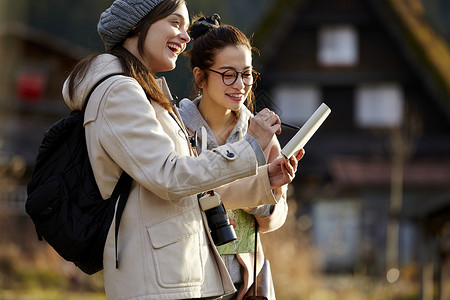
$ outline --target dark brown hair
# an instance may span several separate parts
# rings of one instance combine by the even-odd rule
[[[203,34],[197,37],[192,42],[191,49],[184,54],[190,58],[190,65],[193,70],[196,66],[204,71],[214,65],[217,53],[227,47],[232,46],[244,45],[252,52],[257,52],[258,50],[252,46],[249,38],[237,28],[231,25],[221,25],[217,27],[211,27]],[[245,102],[247,107],[252,111],[254,106],[253,99],[253,89],[249,94]],[[200,90],[195,82],[192,95],[195,97]],[[207,72],[203,72],[205,77],[201,79],[202,81],[207,80]],[[194,19],[191,26],[196,26]],[[197,16],[195,19],[201,18],[203,16]]]
[[[154,75],[150,73],[145,65],[137,58],[126,49],[125,49],[121,43],[112,48],[109,53],[116,56],[119,60],[125,75],[136,79],[143,88],[148,98],[162,106],[169,111],[172,111],[172,105],[170,100],[165,96],[156,82]],[[145,55],[144,45],[148,30],[153,23],[170,15],[183,4],[185,4],[185,0],[164,0],[153,9],[129,32],[128,37],[138,36],[138,50],[141,56]],[[75,67],[71,73],[69,81],[69,98],[73,97],[75,88],[83,81],[93,61],[99,54],[93,54],[79,62]]]

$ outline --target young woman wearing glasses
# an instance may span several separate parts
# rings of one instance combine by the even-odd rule
[[[253,116],[248,107],[252,107],[253,94],[251,90],[259,75],[252,67],[252,47],[247,37],[235,27],[228,25],[220,25],[220,17],[216,14],[209,17],[202,17],[192,23],[189,34],[193,40],[191,49],[186,53],[189,57],[195,81],[194,92],[196,96],[194,100],[184,99],[180,102],[180,113],[184,122],[191,134],[195,133],[198,138],[197,152],[202,152],[227,143],[232,143],[243,139],[248,131],[249,119]],[[237,240],[217,247],[220,254],[238,291],[233,295],[223,299],[242,299],[248,293],[252,293],[253,273],[255,218],[261,233],[276,230],[284,224],[288,208],[286,200],[287,185],[276,187],[271,186],[266,175],[262,173],[252,177],[240,180],[216,190],[221,196],[231,221],[235,226]],[[275,136],[264,151],[267,162],[275,160],[280,154],[280,146]],[[253,203],[253,207],[242,207],[242,198],[244,194],[248,195],[249,190],[252,194],[249,201]],[[258,248],[258,275],[262,268],[264,261],[261,244]],[[296,165],[304,154],[303,149],[296,157],[291,157],[291,163]],[[271,299],[276,299],[272,286],[268,294],[263,295]],[[273,205],[258,205],[261,203],[277,203]]]

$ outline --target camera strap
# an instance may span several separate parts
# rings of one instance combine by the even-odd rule
[[[196,151],[192,146],[191,142],[189,138],[189,135],[185,126],[184,125],[184,124],[179,116],[178,112],[174,110],[174,112],[169,112],[169,114],[174,120],[180,128],[184,134],[186,140],[188,144],[188,146],[192,155],[196,157],[198,156]]]
[[[254,295],[245,297],[245,300],[268,300],[268,298],[264,296],[260,296],[256,295],[258,294],[257,288],[258,290],[257,277],[257,254],[258,234],[258,224],[256,218],[255,219],[255,244],[254,263],[254,275],[253,290],[253,294]]]
[[[254,292],[254,296],[257,297],[257,254],[258,236],[258,223],[256,217],[254,218],[255,230],[255,244],[254,263],[254,281],[253,286]]]
[[[201,139],[202,143],[201,144],[201,148],[202,152],[206,151],[207,149],[207,131],[205,127],[206,126],[201,126]]]

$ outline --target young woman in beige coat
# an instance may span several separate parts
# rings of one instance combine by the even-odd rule
[[[120,74],[107,79],[95,89],[86,108],[84,123],[89,155],[97,183],[104,198],[109,197],[122,171],[126,171],[133,179],[133,185],[121,220],[118,241],[119,268],[116,268],[114,230],[110,229],[104,251],[104,282],[107,299],[169,299],[216,298],[234,292],[234,287],[223,263],[212,242],[205,218],[197,199],[197,193],[210,190],[238,179],[254,175],[268,179],[273,186],[280,186],[293,179],[297,166],[297,159],[282,160],[266,165],[262,149],[266,148],[274,133],[280,131],[279,118],[268,109],[252,119],[247,138],[236,143],[221,146],[198,157],[190,146],[187,135],[176,108],[172,105],[170,92],[163,78],[156,79],[155,73],[172,70],[175,66],[178,55],[183,51],[190,39],[186,31],[189,25],[188,12],[184,0],[116,0],[101,16],[98,25],[98,31],[106,47],[106,53],[92,56],[80,62],[71,73],[63,89],[64,99],[71,109],[81,109],[87,94],[98,81],[107,75]],[[276,199],[264,204],[276,204]]]
[[[220,25],[220,16],[216,14],[208,17],[200,17],[192,23],[190,30],[192,40],[190,49],[186,54],[190,59],[195,81],[194,94],[198,96],[194,100],[184,99],[180,102],[180,115],[192,135],[195,131],[198,137],[199,152],[244,139],[248,132],[248,123],[253,115],[247,107],[252,108],[253,104],[252,87],[259,75],[252,67],[252,47],[248,38],[238,29],[229,25]],[[286,200],[287,184],[272,190],[268,181],[264,186],[255,187],[257,176],[253,176],[254,183],[248,181],[232,183],[226,187],[240,192],[240,203],[226,198],[230,195],[217,188],[217,192],[224,194],[222,199],[235,226],[238,239],[226,245],[219,246],[218,250],[225,263],[238,292],[225,298],[242,300],[247,293],[252,294],[254,261],[255,219],[261,233],[275,230],[282,226],[286,220],[288,208]],[[280,154],[280,145],[274,136],[272,141],[264,151],[267,161],[272,163]],[[258,239],[257,274],[261,272],[264,261],[264,256],[261,245]],[[275,295],[270,277],[269,284],[263,295],[270,300],[275,300]],[[251,192],[250,201],[254,201],[253,206],[242,202],[246,190]],[[275,202],[277,204],[261,205],[257,203]]]

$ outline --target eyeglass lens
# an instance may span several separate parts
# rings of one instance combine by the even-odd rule
[[[234,70],[228,70],[223,73],[222,72],[223,81],[225,85],[231,85],[235,83],[240,73],[244,85],[249,86],[253,85],[256,81],[257,77],[257,73],[256,72],[252,70],[248,70],[243,72],[238,72]]]

